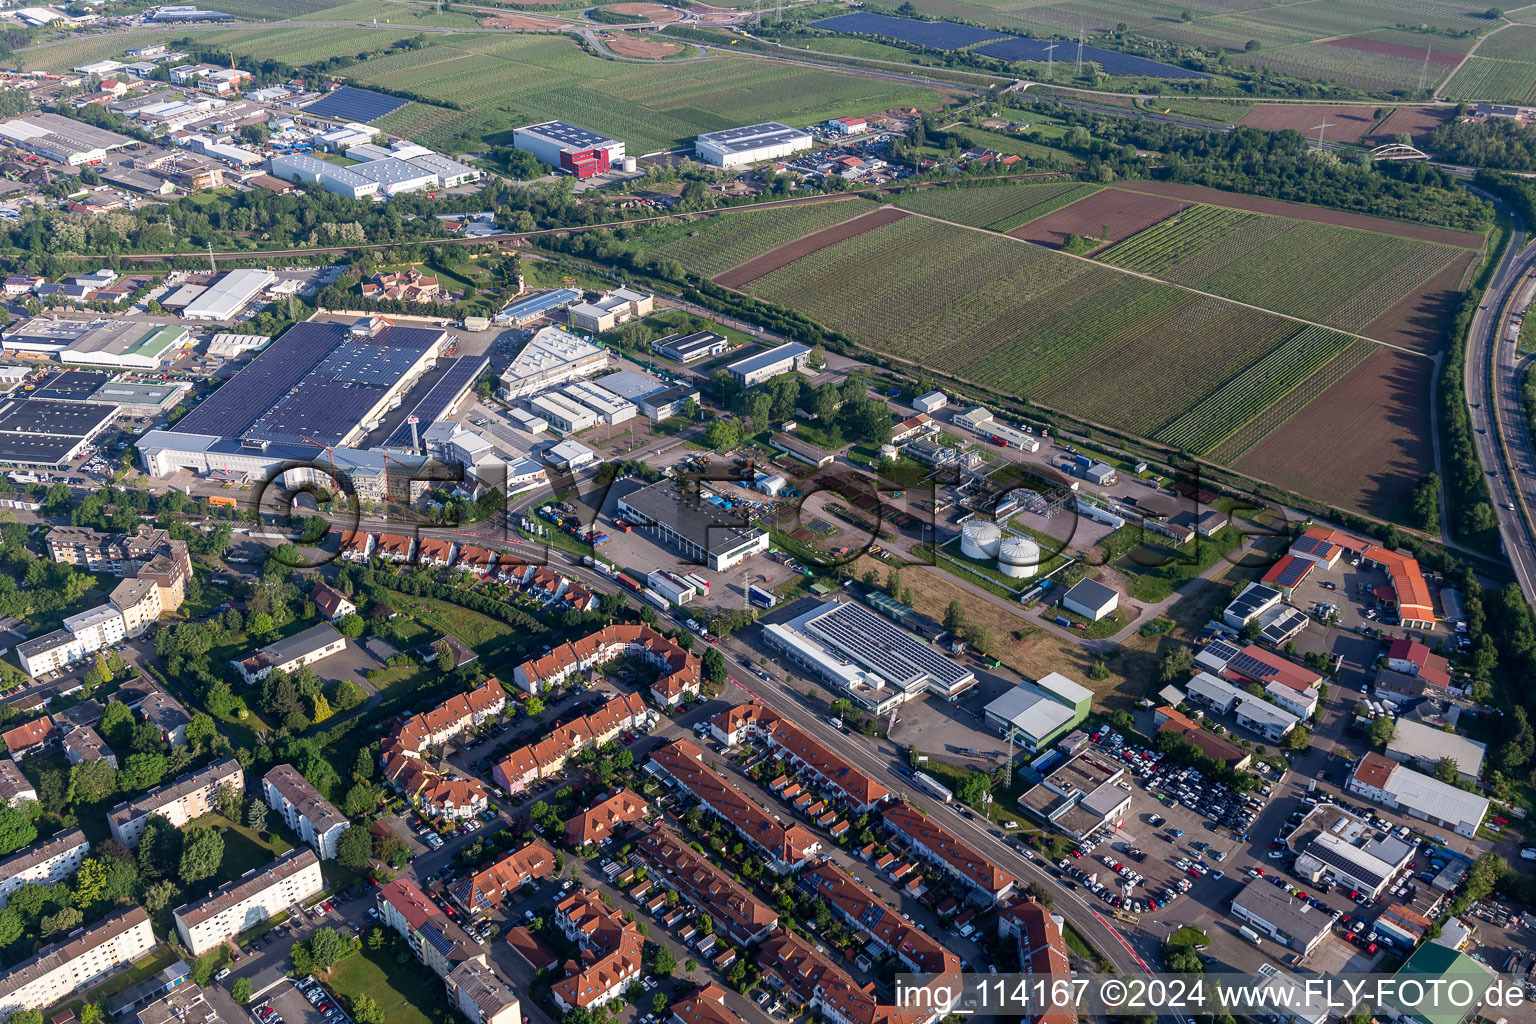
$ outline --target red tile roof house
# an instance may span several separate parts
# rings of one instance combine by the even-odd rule
[[[573,674],[613,660],[623,655],[638,656],[659,667],[662,672],[651,688],[652,696],[660,703],[670,706],[680,702],[684,695],[697,693],[702,681],[702,663],[699,657],[685,651],[668,637],[645,625],[612,625],[599,630],[579,640],[557,647],[542,657],[525,662],[514,671],[514,684],[530,693],[538,693],[561,684]]]
[[[712,983],[671,1006],[670,1024],[742,1024],[741,1018],[725,1006],[726,992]]]
[[[346,561],[366,561],[373,552],[375,540],[373,535],[365,532],[355,531],[343,531],[340,536],[339,547],[339,556]]]
[[[382,560],[396,562],[409,562],[415,549],[414,538],[407,536],[384,533],[377,535],[373,554]]]
[[[429,748],[443,745],[505,709],[506,695],[500,683],[492,677],[475,690],[449,698],[433,710],[407,718],[381,745],[380,757],[386,777],[405,795],[431,814],[460,818],[480,813],[489,803],[489,789],[477,779],[461,777],[454,770],[430,765],[423,755]]]
[[[945,828],[904,802],[899,802],[883,810],[883,817],[887,826],[911,843],[914,852],[924,857],[970,888],[973,899],[985,906],[1004,901],[1012,894],[1016,880]]]
[[[471,916],[490,913],[510,894],[531,882],[551,877],[555,874],[555,852],[541,840],[534,840],[491,864],[468,875],[450,890],[450,895]]]
[[[27,756],[45,751],[58,741],[60,734],[51,718],[44,717],[13,728],[0,735],[0,741],[3,741],[13,760],[20,763]]]
[[[333,622],[357,611],[356,605],[342,593],[324,581],[317,581],[312,590],[310,597],[321,615]]]
[[[625,989],[640,974],[643,940],[633,922],[626,921],[618,911],[607,908],[594,893],[580,888],[556,906],[554,920],[567,938],[581,947],[581,962],[569,961],[565,966],[566,976],[552,986],[552,994],[557,1004],[566,1011],[578,1006],[589,1008],[600,1006],[622,996]]]
[[[703,762],[703,752],[688,740],[678,740],[653,752],[651,761],[666,775],[700,801],[701,806],[727,821],[745,839],[761,851],[769,869],[778,874],[785,874],[798,869],[821,850],[821,843],[814,833],[798,825],[783,826],[772,816]]]
[[[683,902],[698,912],[710,915],[716,930],[735,942],[744,945],[760,941],[778,927],[778,914],[757,898],[752,891],[735,880],[733,876],[687,844],[682,836],[659,824],[646,831],[635,844],[635,856],[651,869],[651,878],[661,885],[676,892]]]
[[[461,545],[459,549],[459,555],[454,567],[460,571],[483,575],[491,569],[495,561],[495,554],[487,549],[472,545]]]
[[[1434,653],[1423,643],[1405,638],[1395,638],[1389,645],[1386,655],[1388,667],[1395,671],[1416,676],[1437,687],[1445,689],[1452,685],[1447,659]]]
[[[873,983],[861,987],[848,974],[795,933],[780,930],[761,945],[757,959],[766,987],[785,992],[791,1002],[819,1010],[827,1024],[930,1024],[938,1019],[937,1000],[918,997],[907,1000],[907,1007],[880,1003]]]
[[[851,808],[860,811],[869,811],[891,795],[888,788],[857,769],[835,752],[812,738],[795,724],[763,704],[738,705],[715,717],[710,724],[716,740],[732,747],[744,739],[761,740],[797,769],[809,772]]]
[[[905,920],[896,912],[849,878],[828,859],[820,859],[800,876],[798,884],[805,891],[824,900],[832,911],[857,931],[862,932],[880,952],[896,954],[908,970],[916,973],[957,974],[961,971],[960,957],[935,938]]]
[[[1059,978],[1071,986],[1072,975],[1065,942],[1060,927],[1047,909],[1031,899],[1021,897],[1013,900],[999,913],[998,924],[999,936],[1015,936],[1022,972],[1044,979],[1047,987]],[[1054,1008],[1033,1018],[1029,1024],[1077,1024],[1078,1016],[1072,1005]]]
[[[590,715],[582,716],[555,729],[542,739],[513,751],[493,768],[492,777],[496,784],[510,796],[515,796],[533,782],[558,772],[570,757],[590,744],[600,746],[623,730],[648,720],[653,714],[637,694],[625,694],[612,699]]]
[[[444,539],[434,538],[423,538],[419,541],[416,556],[417,563],[436,568],[446,568],[452,563],[454,547],[453,542]]]
[[[576,847],[604,842],[621,833],[630,825],[646,816],[649,811],[647,803],[640,797],[627,789],[620,789],[616,794],[565,821],[566,838]]]

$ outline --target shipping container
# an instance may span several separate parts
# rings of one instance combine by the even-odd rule
[[[708,595],[710,588],[710,582],[696,573],[690,573],[684,577],[686,581],[693,585],[699,592],[701,596]]]
[[[665,610],[669,609],[670,605],[667,599],[655,591],[649,588],[645,588],[642,592],[642,596],[648,601],[661,610]]]
[[[778,598],[772,592],[754,584],[748,587],[748,595],[752,603],[761,605],[766,608],[772,608],[777,604]]]
[[[620,572],[616,578],[621,585],[635,592],[641,592],[644,588],[641,583],[630,576],[626,573]]]

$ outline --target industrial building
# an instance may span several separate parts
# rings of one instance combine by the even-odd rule
[[[229,271],[217,279],[185,306],[181,315],[188,319],[220,321],[231,320],[254,299],[277,281],[276,275],[269,270],[248,268]]]
[[[382,448],[407,448],[413,452],[419,448],[420,439],[431,426],[447,420],[472,392],[476,383],[490,366],[489,356],[460,356],[446,360],[444,372],[400,421],[386,439]]]
[[[797,370],[806,364],[810,354],[810,347],[801,344],[790,342],[759,352],[728,364],[724,368],[741,388],[748,388],[784,373]]]
[[[1091,708],[1092,691],[1053,671],[1034,683],[1025,682],[1002,694],[984,707],[984,720],[1004,735],[1012,735],[1016,744],[1031,753],[1044,749],[1085,720]]]
[[[1118,605],[1118,593],[1112,589],[1091,579],[1083,579],[1071,587],[1062,598],[1062,606],[1067,609],[1093,621],[1097,621],[1114,612]]]
[[[171,363],[178,354],[191,346],[191,337],[185,327],[169,319],[126,320],[107,317],[62,319],[53,317],[35,317],[0,329],[0,342],[7,354],[24,358],[53,357],[64,363],[128,370],[150,371]]]
[[[948,397],[940,391],[933,391],[917,397],[913,401],[913,407],[919,412],[930,415],[948,405]]]
[[[1268,938],[1304,958],[1331,932],[1332,919],[1329,914],[1291,896],[1287,888],[1271,885],[1267,878],[1254,878],[1233,899],[1231,913],[1261,936]]]
[[[1368,752],[1357,764],[1347,783],[1350,792],[1422,820],[1454,830],[1459,835],[1472,837],[1488,812],[1489,800],[1477,794],[1465,791],[1413,770],[1375,752]]]
[[[633,170],[632,161],[626,161],[623,141],[557,120],[514,129],[513,147],[529,152],[545,164],[580,178],[585,178],[617,169]]]
[[[703,163],[726,168],[741,167],[779,158],[812,148],[814,138],[807,130],[792,128],[776,121],[702,134],[695,140],[695,154]]]
[[[102,403],[7,396],[0,399],[0,465],[32,468],[66,466],[73,460],[119,415],[116,406]]]
[[[590,409],[598,415],[600,422],[610,425],[622,423],[634,418],[638,412],[637,406],[591,381],[577,381],[562,388],[562,393],[567,397]]]
[[[1107,825],[1119,825],[1130,802],[1130,794],[1123,782],[1125,769],[1123,765],[1093,750],[1089,749],[1054,768],[1036,785],[1025,792],[1018,800],[1021,808],[1075,839],[1080,839]]]
[[[686,335],[672,334],[652,342],[652,351],[658,354],[685,364],[722,354],[728,351],[731,346],[729,340],[724,336],[712,331],[701,331]]]
[[[607,350],[559,327],[549,326],[536,332],[501,375],[498,395],[508,401],[531,395],[576,378],[591,376],[607,367],[609,358]]]
[[[597,424],[600,418],[597,413],[563,394],[556,392],[551,392],[531,398],[528,403],[532,411],[539,415],[555,430],[568,434],[579,432]]]
[[[509,324],[516,327],[524,327],[556,311],[581,301],[583,293],[577,289],[562,288],[541,292],[509,304],[492,318],[497,324]]]
[[[379,426],[404,395],[435,363],[449,336],[439,328],[398,327],[384,317],[366,317],[351,324],[317,320],[295,324],[170,430],[147,432],[138,444],[141,461],[150,476],[163,476],[184,468],[200,473],[222,471],[241,476],[265,476],[286,465],[315,463],[327,446],[335,446],[325,457],[351,476],[361,492],[358,477],[390,472],[376,456],[347,449]],[[412,474],[399,464],[393,472],[405,479]]]
[[[1298,853],[1294,874],[1314,883],[1325,877],[1365,894],[1373,901],[1387,888],[1402,865],[1388,860],[1363,847],[1354,845],[1345,838],[1330,831],[1323,831]],[[1392,840],[1401,847],[1410,855],[1412,850],[1399,840]]]
[[[99,162],[111,151],[135,144],[137,140],[62,115],[50,113],[37,113],[0,123],[0,140],[14,148],[71,166],[78,166]]]
[[[1406,717],[1397,720],[1394,733],[1386,747],[1386,756],[1400,763],[1420,762],[1432,771],[1440,761],[1447,758],[1455,762],[1462,779],[1474,783],[1480,777],[1487,745]]]
[[[1229,603],[1223,613],[1223,620],[1230,628],[1241,630],[1251,622],[1275,608],[1281,603],[1283,595],[1277,590],[1261,583],[1254,582],[1247,585],[1233,601]]]
[[[567,320],[571,327],[591,333],[602,333],[613,329],[622,324],[649,314],[653,308],[654,299],[651,295],[625,288],[619,288],[592,302],[581,302],[568,307]]]
[[[864,606],[846,601],[829,601],[786,622],[765,625],[764,636],[788,660],[820,680],[843,691],[853,702],[879,715],[905,701],[931,694],[950,701],[976,684],[975,673]]]
[[[690,402],[697,404],[700,399],[700,392],[692,386],[678,384],[664,388],[639,400],[638,407],[647,418],[659,422],[684,413]]]
[[[287,154],[274,157],[270,163],[270,172],[274,178],[304,184],[318,184],[327,191],[356,199],[360,199],[378,194],[380,190],[380,182],[355,173],[351,169],[305,154]]]
[[[552,446],[544,452],[544,458],[551,465],[560,470],[569,471],[589,465],[597,461],[597,455],[591,448],[572,440],[564,440]]]
[[[766,531],[744,523],[740,517],[706,501],[696,493],[684,494],[675,481],[663,480],[632,492],[618,499],[618,513],[635,527],[680,549],[687,557],[716,571],[726,570],[769,548],[771,538]]]

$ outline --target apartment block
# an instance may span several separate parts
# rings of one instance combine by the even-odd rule
[[[330,803],[291,765],[283,764],[272,768],[263,778],[263,790],[268,805],[280,814],[288,827],[313,847],[321,860],[334,859],[340,836],[349,826],[348,819]]]
[[[155,814],[163,815],[174,825],[179,827],[216,809],[217,792],[221,786],[230,785],[243,794],[245,789],[243,772],[235,759],[227,758],[182,776],[135,799],[121,803],[107,813],[112,835],[129,848],[136,847],[149,817]]]
[[[188,950],[194,955],[200,955],[269,918],[323,891],[324,885],[319,859],[313,850],[293,850],[264,868],[254,869],[221,887],[210,896],[177,909],[174,913],[177,931]]]
[[[90,849],[89,841],[79,829],[72,829],[40,841],[0,862],[0,907],[4,906],[12,892],[26,884],[50,885],[63,879],[78,869]]]
[[[99,982],[153,948],[157,942],[151,928],[148,915],[140,906],[114,913],[87,930],[75,933],[64,941],[40,949],[35,955],[0,974],[0,1016],[8,1017],[21,1010],[49,1007],[77,992]]]

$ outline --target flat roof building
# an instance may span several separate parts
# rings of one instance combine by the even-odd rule
[[[1456,763],[1460,778],[1473,783],[1480,777],[1487,745],[1406,717],[1398,718],[1393,735],[1386,745],[1386,755],[1397,762],[1408,764],[1419,762],[1433,770],[1441,759],[1449,758]]]
[[[724,369],[730,373],[740,387],[748,388],[784,373],[797,370],[806,364],[811,351],[808,346],[792,342],[750,355],[726,365]]]
[[[1331,931],[1332,920],[1329,914],[1291,896],[1287,889],[1270,884],[1267,878],[1254,878],[1233,899],[1231,913],[1258,933],[1295,952],[1301,957],[1308,956]]]
[[[730,341],[724,336],[714,331],[701,331],[685,335],[672,334],[652,342],[652,351],[658,354],[685,364],[725,353],[731,348]]]
[[[535,333],[501,375],[498,392],[505,401],[524,397],[576,378],[590,376],[608,367],[608,351],[558,326],[548,326]]]
[[[277,281],[276,275],[269,270],[248,268],[229,271],[217,279],[183,309],[182,315],[188,319],[222,321],[231,320],[252,300]]]
[[[543,163],[581,179],[607,172],[623,163],[625,156],[625,142],[561,121],[550,121],[514,129],[513,146],[531,153]]]
[[[1030,753],[1043,750],[1085,720],[1091,707],[1092,692],[1058,673],[1051,672],[1035,683],[1024,682],[1000,695],[984,708],[984,719],[1003,735],[1013,734],[1017,743]]]
[[[1125,772],[1124,766],[1092,750],[1087,750],[1050,771],[1040,783],[1025,792],[1018,801],[1022,809],[1052,825],[1070,837],[1080,839],[1106,825],[1120,822],[1130,802],[1130,794],[1122,782]]]
[[[304,154],[288,154],[273,157],[270,163],[270,174],[280,180],[305,184],[318,184],[327,191],[357,199],[380,194],[380,182],[357,174],[350,168],[331,163],[322,159]]]
[[[813,138],[810,132],[775,122],[754,125],[702,134],[695,140],[695,153],[700,160],[711,165],[728,168],[746,166],[786,156],[813,147]]]
[[[1296,863],[1295,874],[1314,883],[1325,876],[1354,890],[1366,893],[1373,901],[1389,885],[1397,870],[1396,866],[1364,849],[1353,845],[1345,838],[1325,830],[1300,851]]]
[[[1454,830],[1459,836],[1472,837],[1488,812],[1489,802],[1487,798],[1460,789],[1418,772],[1374,752],[1369,752],[1357,762],[1347,784],[1349,791],[1419,819]]]
[[[696,492],[685,495],[674,480],[661,480],[618,498],[618,511],[628,522],[682,550],[686,556],[716,571],[726,570],[767,549],[771,540],[767,532],[744,522],[741,517],[706,501]]]
[[[1082,579],[1071,587],[1063,596],[1062,603],[1063,607],[1093,621],[1097,621],[1114,612],[1118,605],[1118,592],[1092,579]]]

